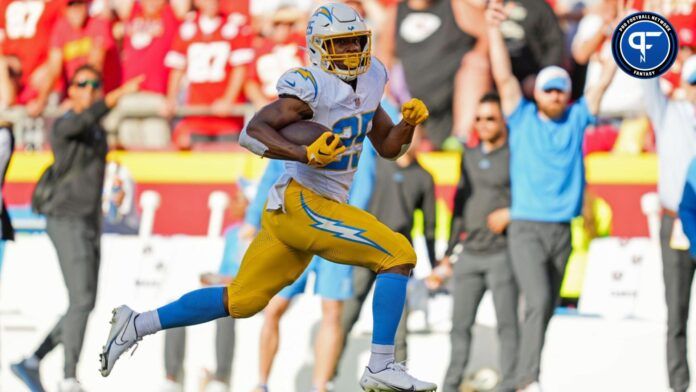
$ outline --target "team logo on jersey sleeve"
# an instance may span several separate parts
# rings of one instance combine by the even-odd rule
[[[311,72],[303,68],[299,68],[295,70],[292,72],[301,76],[304,80],[308,80],[313,85],[314,91],[314,97],[316,97],[318,92],[318,85],[316,80]],[[290,86],[294,87],[294,83]]]
[[[670,22],[661,15],[650,12],[639,12],[630,15],[622,20],[615,30],[612,39],[612,49],[613,57],[620,69],[631,76],[645,79],[657,77],[668,71],[676,59],[678,44],[676,32]]]

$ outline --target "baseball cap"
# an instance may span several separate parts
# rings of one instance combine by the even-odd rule
[[[696,55],[692,55],[683,64],[681,76],[682,80],[690,84],[696,84]]]
[[[540,91],[559,90],[567,93],[571,93],[571,82],[569,74],[563,68],[556,66],[547,66],[538,73],[535,84],[535,89]]]

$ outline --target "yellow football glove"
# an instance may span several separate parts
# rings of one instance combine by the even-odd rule
[[[410,125],[415,126],[423,122],[428,119],[429,115],[428,109],[424,103],[420,100],[416,98],[412,98],[407,102],[403,104],[401,110],[402,116],[404,121]]]
[[[310,145],[306,147],[307,153],[308,165],[315,167],[323,167],[336,160],[340,154],[342,154],[347,148],[341,144],[341,139],[332,133],[333,132],[325,132]],[[333,141],[329,143],[327,139],[334,135]]]

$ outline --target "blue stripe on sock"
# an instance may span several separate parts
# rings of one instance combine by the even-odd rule
[[[224,287],[212,287],[195,290],[185,294],[177,300],[169,304],[159,308],[157,310],[162,329],[166,329],[203,323],[228,316],[223,300]]]
[[[403,310],[405,302],[408,277],[400,274],[388,273],[377,274],[373,299],[373,331],[372,344],[390,345],[394,344],[395,336]]]

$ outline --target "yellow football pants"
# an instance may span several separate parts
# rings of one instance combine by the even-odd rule
[[[239,318],[250,317],[263,309],[274,295],[299,277],[312,259],[314,254],[331,261],[365,267],[377,272],[401,265],[416,265],[416,255],[409,241],[402,235],[394,232],[370,214],[353,206],[328,199],[317,194],[292,180],[285,191],[285,211],[263,211],[260,231],[244,255],[238,275],[227,288],[229,312],[232,317]]]

